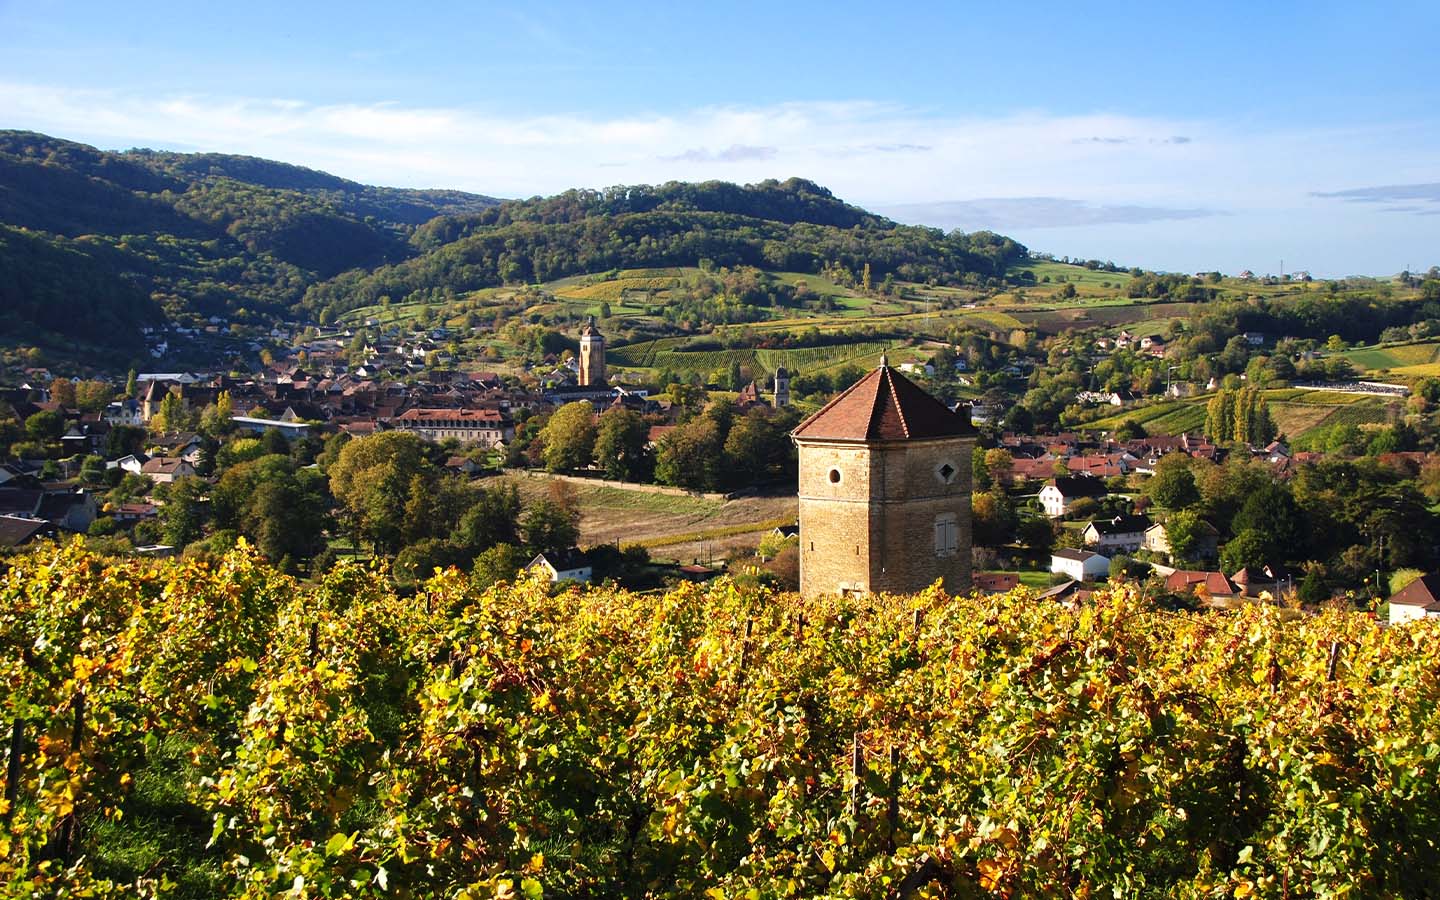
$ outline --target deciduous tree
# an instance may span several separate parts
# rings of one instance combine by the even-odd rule
[[[577,401],[565,405],[554,412],[540,434],[544,447],[544,458],[546,467],[551,473],[581,468],[589,463],[593,457],[597,433],[592,405],[587,401]]]

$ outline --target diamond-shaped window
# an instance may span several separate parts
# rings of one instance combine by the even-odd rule
[[[947,483],[951,481],[956,472],[956,469],[948,463],[941,466],[937,473],[943,478],[941,479]]]

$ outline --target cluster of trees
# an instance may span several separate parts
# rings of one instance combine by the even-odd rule
[[[655,451],[655,478],[659,483],[700,491],[731,489],[759,483],[793,480],[796,469],[795,450],[788,433],[799,423],[799,415],[792,407],[776,410],[760,406],[741,414],[729,402],[714,402],[701,413],[661,437]]]
[[[1270,416],[1267,403],[1259,388],[1251,386],[1238,389],[1223,389],[1216,393],[1207,404],[1204,434],[1207,438],[1218,443],[1240,442],[1263,447],[1275,438],[1275,426]]]
[[[1303,600],[1318,602],[1328,599],[1331,586],[1352,586],[1372,581],[1375,571],[1430,566],[1440,542],[1440,518],[1430,508],[1434,500],[1421,490],[1426,481],[1410,472],[1372,459],[1327,459],[1300,467],[1292,478],[1279,482],[1265,463],[1237,457],[1218,465],[1176,453],[1162,457],[1144,491],[1157,505],[1172,511],[1165,526],[1176,556],[1186,559],[1201,520],[1215,527],[1221,540],[1221,566],[1227,572],[1278,564],[1300,571],[1295,580]]]
[[[1440,866],[1428,827],[1440,806],[1440,757],[1432,731],[1440,631],[1427,624],[1380,630],[1368,617],[1336,611],[1296,618],[1254,605],[1224,616],[1175,616],[1123,586],[1102,591],[1079,610],[1017,596],[951,598],[932,590],[916,596],[804,599],[731,585],[642,595],[606,589],[554,592],[533,582],[485,588],[454,572],[429,580],[415,597],[400,595],[380,572],[344,565],[305,586],[237,550],[213,565],[106,559],[77,546],[19,561],[0,583],[0,640],[28,651],[0,656],[8,755],[0,889],[7,896],[85,897],[166,894],[179,898],[594,897],[848,896],[1202,896],[1431,896],[1440,891]]]
[[[352,548],[369,547],[374,554],[394,560],[395,576],[408,587],[438,567],[480,568],[496,579],[509,577],[537,553],[570,549],[578,539],[579,508],[573,492],[562,487],[524,504],[514,486],[486,487],[445,471],[441,464],[447,450],[404,432],[387,432],[353,440],[344,435],[291,442],[274,430],[260,436],[226,435],[209,439],[198,468],[202,474],[155,486],[144,476],[105,469],[103,457],[86,457],[79,468],[82,479],[102,488],[109,483],[104,503],[111,508],[152,495],[158,502],[158,516],[133,525],[131,544],[162,543],[202,554],[222,553],[243,537],[284,572],[325,572],[337,558],[330,549],[331,539],[348,537]],[[612,561],[607,573],[618,575],[643,568],[643,550]],[[100,517],[90,534],[108,539],[123,536],[111,516]]]
[[[434,568],[455,565],[467,569],[478,564],[491,573],[507,577],[535,553],[570,549],[578,538],[579,510],[573,495],[562,488],[523,507],[514,485],[488,488],[440,471],[429,456],[433,449],[413,433],[387,432],[330,446],[321,459],[342,525],[359,541],[366,541],[380,554],[394,556],[397,577],[408,585],[424,579]]]
[[[1207,286],[1199,279],[1181,274],[1146,273],[1134,274],[1126,286],[1126,295],[1132,298],[1147,298],[1189,302],[1203,302],[1211,300],[1219,293],[1217,289]]]
[[[590,403],[581,400],[561,407],[542,423],[527,446],[516,448],[551,471],[599,470],[608,478],[633,481],[651,480],[696,491],[717,491],[794,478],[795,453],[787,434],[800,420],[794,408],[755,407],[742,413],[728,400],[714,400],[665,434],[652,446],[650,440],[651,423],[634,411],[613,408],[596,417]],[[676,396],[687,391],[677,384]]]
[[[535,447],[548,471],[561,472],[593,467],[600,469],[610,480],[645,481],[653,471],[654,462],[649,445],[650,423],[636,411],[625,409],[609,409],[596,418],[590,402],[578,401],[564,406],[554,412],[539,432]]]

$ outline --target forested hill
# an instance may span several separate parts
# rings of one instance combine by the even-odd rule
[[[625,267],[695,265],[701,260],[813,273],[832,263],[908,279],[952,281],[995,275],[1025,256],[1025,248],[1007,238],[984,232],[968,235],[900,225],[839,200],[824,188],[799,178],[743,186],[718,182],[624,187],[505,202],[459,191],[377,188],[298,166],[245,156],[133,150],[117,153],[30,132],[0,131],[0,306],[9,312],[0,328],[0,345],[37,344],[69,352],[132,354],[139,348],[139,326],[171,318],[219,315],[244,323],[341,312],[388,296],[397,301]]]
[[[370,272],[353,271],[310,289],[304,303],[311,311],[336,313],[388,297],[393,300],[521,282],[538,282],[616,268],[694,265],[704,258],[726,266],[741,264],[791,271],[816,272],[834,262],[856,271],[868,264],[876,278],[892,273],[902,279],[951,281],[997,275],[1026,256],[1026,248],[1009,238],[987,232],[945,234],[938,229],[900,225],[835,198],[828,190],[802,178],[743,185],[715,182],[618,187],[600,191],[568,191],[555,197],[506,202],[478,213],[440,217],[416,229],[412,242],[424,255]]]
[[[139,326],[186,314],[281,318],[292,315],[307,287],[348,269],[369,269],[414,255],[408,238],[416,226],[442,214],[471,213],[496,205],[492,198],[455,191],[421,191],[368,186],[297,166],[244,156],[166,153],[144,150],[115,153],[30,132],[0,131],[0,306],[8,311],[0,331],[0,344],[36,343],[64,350],[84,346],[130,356],[139,346]]]

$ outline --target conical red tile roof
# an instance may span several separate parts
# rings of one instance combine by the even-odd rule
[[[977,433],[966,415],[954,413],[943,403],[890,367],[882,364],[797,427],[792,434],[797,438],[866,441],[889,440],[914,440],[953,437],[973,436]]]

